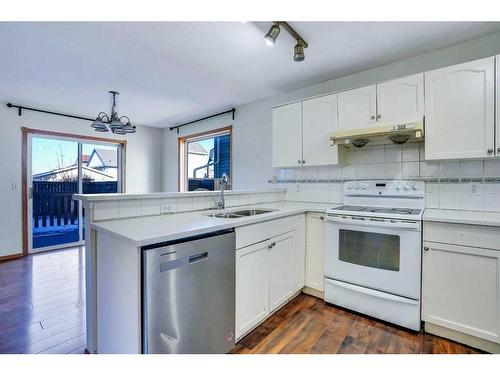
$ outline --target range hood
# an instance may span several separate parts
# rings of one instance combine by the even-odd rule
[[[333,145],[337,144],[349,147],[359,148],[366,145],[397,144],[403,144],[409,142],[420,142],[424,141],[424,130],[423,121],[411,123],[387,125],[336,131],[331,134],[330,139]]]

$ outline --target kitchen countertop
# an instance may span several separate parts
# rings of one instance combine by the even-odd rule
[[[265,203],[250,206],[232,207],[223,211],[230,212],[250,208],[275,209],[272,212],[258,215],[239,218],[213,218],[206,215],[218,210],[208,210],[174,214],[170,214],[124,219],[93,223],[91,227],[97,231],[101,231],[131,243],[137,247],[198,235],[215,231],[247,225],[307,212],[323,212],[328,208],[337,206],[341,204],[329,203],[289,202]]]
[[[490,226],[500,226],[500,212],[471,211],[438,209],[425,209],[423,216],[424,221],[442,222],[449,223],[455,223]]]

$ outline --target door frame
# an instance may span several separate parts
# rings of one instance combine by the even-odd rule
[[[118,159],[118,166],[121,177],[118,182],[119,191],[126,192],[126,150],[127,140],[98,137],[51,131],[42,130],[25,127],[21,127],[22,135],[22,228],[22,252],[19,256],[26,256],[30,254],[29,250],[30,246],[30,232],[31,228],[30,221],[28,217],[28,211],[30,207],[30,203],[28,197],[28,176],[30,173],[31,157],[31,144],[30,140],[32,136],[38,135],[42,137],[53,138],[68,138],[79,143],[79,148],[81,147],[80,142],[90,142],[111,143],[120,145],[120,151],[121,155]],[[84,241],[68,244],[71,245],[83,245]],[[80,204],[79,213],[79,219],[81,219],[82,213],[82,207]],[[47,251],[52,249],[52,247],[47,247],[40,251]],[[82,226],[80,225],[79,233],[81,238]],[[54,246],[53,248],[60,248],[60,246]],[[35,253],[38,251],[32,251],[31,253]]]

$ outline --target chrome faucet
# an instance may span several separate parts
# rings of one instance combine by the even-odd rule
[[[222,176],[221,180],[220,197],[217,203],[218,208],[222,210],[225,209],[225,204],[224,191],[227,186],[228,178],[226,174],[224,173]]]

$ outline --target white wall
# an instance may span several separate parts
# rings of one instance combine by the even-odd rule
[[[273,170],[271,165],[272,145],[272,107],[284,103],[301,99],[374,83],[375,82],[404,76],[466,61],[494,55],[500,53],[500,32],[485,37],[394,63],[378,67],[358,73],[309,86],[281,95],[237,107],[235,120],[231,121],[230,116],[216,118],[190,126],[182,128],[179,135],[174,131],[164,129],[163,140],[163,158],[164,162],[163,191],[177,191],[177,166],[178,162],[177,149],[177,137],[217,128],[233,124],[233,189],[263,188],[268,186],[267,182],[273,175]]]
[[[0,99],[0,199],[0,256],[15,254],[22,252],[21,172],[22,161],[21,136],[21,126],[25,127],[84,135],[112,137],[107,134],[97,133],[90,128],[90,124],[84,121],[25,111],[20,118],[17,114],[17,110],[7,108],[6,103],[11,99],[2,95]],[[136,134],[126,136],[127,142],[126,182],[127,192],[153,192],[161,190],[161,180],[162,162],[160,157],[162,144],[161,140],[162,130],[148,127],[138,127]],[[17,184],[18,190],[12,191],[12,183]]]

